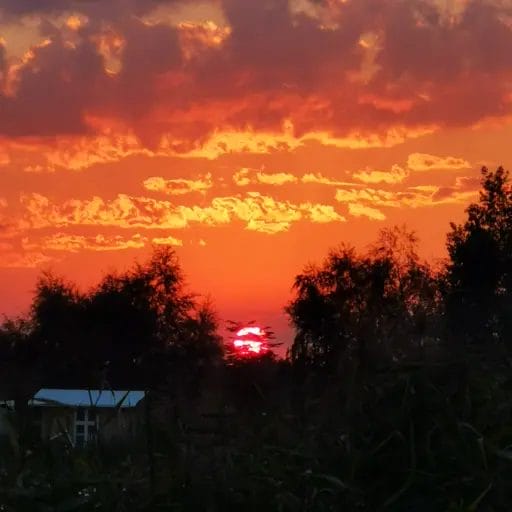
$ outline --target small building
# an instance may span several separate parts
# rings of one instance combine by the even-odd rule
[[[32,416],[36,429],[40,432],[42,439],[47,441],[62,438],[68,441],[71,445],[79,448],[98,440],[107,442],[120,441],[126,441],[135,438],[143,421],[143,417],[140,404],[145,395],[144,391],[136,390],[98,390],[76,389],[55,389],[43,388],[38,391],[29,402],[34,414]]]

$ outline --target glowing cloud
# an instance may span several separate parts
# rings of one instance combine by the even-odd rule
[[[283,185],[289,183],[295,183],[299,180],[293,174],[280,172],[281,173],[268,173],[258,172],[256,176],[259,183],[271,185]]]
[[[385,171],[367,170],[357,172],[353,174],[353,178],[364,183],[382,183],[393,184],[400,183],[405,180],[409,174],[408,171],[397,165],[393,165],[390,171],[386,172]]]
[[[251,184],[252,182],[249,176],[250,170],[245,168],[238,171],[233,174],[233,179],[234,183],[238,186],[246,186]]]
[[[194,192],[204,193],[213,187],[212,178],[210,173],[200,177],[196,180],[186,179],[166,179],[162,177],[151,177],[145,180],[143,184],[146,189],[152,191],[162,192],[169,195],[182,195]]]
[[[25,238],[22,241],[23,248],[27,250],[32,250],[36,249],[43,250],[71,252],[80,252],[84,250],[97,251],[113,251],[129,249],[139,249],[145,246],[147,239],[138,234],[128,238],[119,235],[113,236],[107,236],[99,234],[95,236],[88,236],[73,235],[62,233],[55,234],[36,241]]]
[[[375,205],[391,207],[398,207],[401,205],[400,200],[400,194],[392,191],[383,190],[377,189],[368,188],[364,189],[337,189],[335,198],[338,202],[347,203],[359,202],[364,201]]]
[[[219,48],[231,34],[231,28],[228,26],[219,26],[214,22],[210,20],[202,22],[182,22],[178,24],[179,35],[181,48],[183,55],[186,60],[190,60],[204,52],[205,50]]]
[[[402,208],[411,208],[430,207],[442,204],[465,204],[476,198],[479,188],[479,179],[458,177],[453,186],[443,187],[432,185],[424,185],[409,187],[404,190],[386,190],[369,188],[361,189],[337,189],[335,198],[338,202],[358,204],[352,211],[362,211],[360,206]]]
[[[467,161],[461,158],[451,157],[452,156],[443,157],[421,153],[414,153],[408,156],[407,166],[410,170],[419,172],[433,170],[458,170],[471,168],[471,164]]]
[[[179,239],[172,237],[173,236],[169,236],[167,237],[153,238],[151,243],[158,245],[183,246],[183,241]]]
[[[363,216],[368,218],[372,220],[376,220],[381,221],[386,219],[386,217],[380,210],[357,203],[350,203],[348,206],[349,212],[352,216],[359,217]]]
[[[234,152],[269,153],[319,145],[338,148],[390,147],[448,126],[471,126],[485,119],[507,117],[506,98],[510,96],[512,39],[507,1],[455,2],[457,9],[444,7],[451,2],[428,1],[360,0],[313,2],[243,2],[206,2],[205,16],[188,14],[203,9],[189,3],[159,2],[112,0],[108,2],[79,2],[80,13],[70,12],[68,2],[3,1],[1,23],[15,25],[19,19],[36,19],[40,27],[31,29],[29,49],[24,55],[9,59],[2,44],[1,66],[3,93],[0,97],[0,134],[15,137],[105,136],[99,126],[91,126],[86,117],[91,115],[124,128],[109,135],[133,134],[145,149],[154,150],[163,142],[177,153],[214,158]],[[163,19],[165,11],[173,10],[172,23]],[[6,48],[16,33],[11,28],[6,40]],[[397,19],[403,30],[396,30]]]
[[[247,168],[243,168],[233,174],[233,181],[238,186],[246,186],[252,184],[259,184],[279,186],[292,183],[296,183],[299,181],[297,177],[290,173],[281,172],[271,173],[267,173],[260,171],[254,171]]]
[[[309,217],[312,222],[319,223],[341,222],[345,222],[346,218],[339,214],[333,207],[329,205],[311,204],[305,203],[307,204],[302,205],[308,212]]]
[[[127,228],[166,229],[183,229],[195,224],[201,224],[209,226],[228,224],[235,220],[245,222],[247,230],[275,233],[289,229],[291,223],[304,219],[314,222],[343,221],[343,217],[337,214],[331,206],[318,204],[306,203],[297,204],[287,201],[280,201],[256,192],[250,192],[243,198],[232,196],[213,198],[209,206],[193,206],[175,205],[167,201],[143,197],[134,197],[121,193],[114,200],[106,201],[99,197],[86,200],[70,199],[59,205],[53,203],[45,196],[38,194],[21,195],[21,203],[26,211],[20,227],[36,229],[49,227],[84,226],[88,225]]]
[[[337,186],[352,185],[344,181],[341,181],[326,177],[325,177],[320,173],[309,173],[303,175],[301,179],[302,183],[308,183],[325,185],[330,186]]]

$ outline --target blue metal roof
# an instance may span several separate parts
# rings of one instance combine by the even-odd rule
[[[59,406],[82,407],[121,407],[123,408],[136,406],[139,401],[144,397],[144,391],[103,390],[84,390],[62,389],[41,389],[36,393],[31,401],[31,405],[36,406]]]

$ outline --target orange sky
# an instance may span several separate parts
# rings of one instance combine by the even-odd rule
[[[461,221],[467,204],[478,196],[479,167],[510,166],[509,146],[512,139],[512,2],[497,0],[177,0],[1,0],[0,11],[0,311],[10,314],[24,312],[40,269],[51,268],[85,286],[92,285],[106,270],[125,266],[147,254],[154,243],[175,245],[193,291],[211,295],[223,319],[256,320],[273,326],[282,339],[290,340],[283,311],[294,277],[308,261],[319,261],[330,247],[345,241],[364,248],[382,227],[405,223],[419,234],[424,257],[444,257],[444,241],[450,220]]]

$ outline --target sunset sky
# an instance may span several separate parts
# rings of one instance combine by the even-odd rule
[[[512,116],[512,0],[0,0],[0,311],[10,315],[26,312],[37,274],[49,268],[87,288],[109,270],[124,267],[147,256],[153,244],[175,245],[192,290],[211,295],[222,319],[253,320],[273,326],[284,341],[290,338],[282,308],[289,298],[293,278],[307,262],[320,260],[329,248],[345,241],[363,249],[383,227],[405,223],[419,235],[424,258],[442,258],[449,221],[461,221],[467,204],[478,197],[480,166],[511,166]]]

